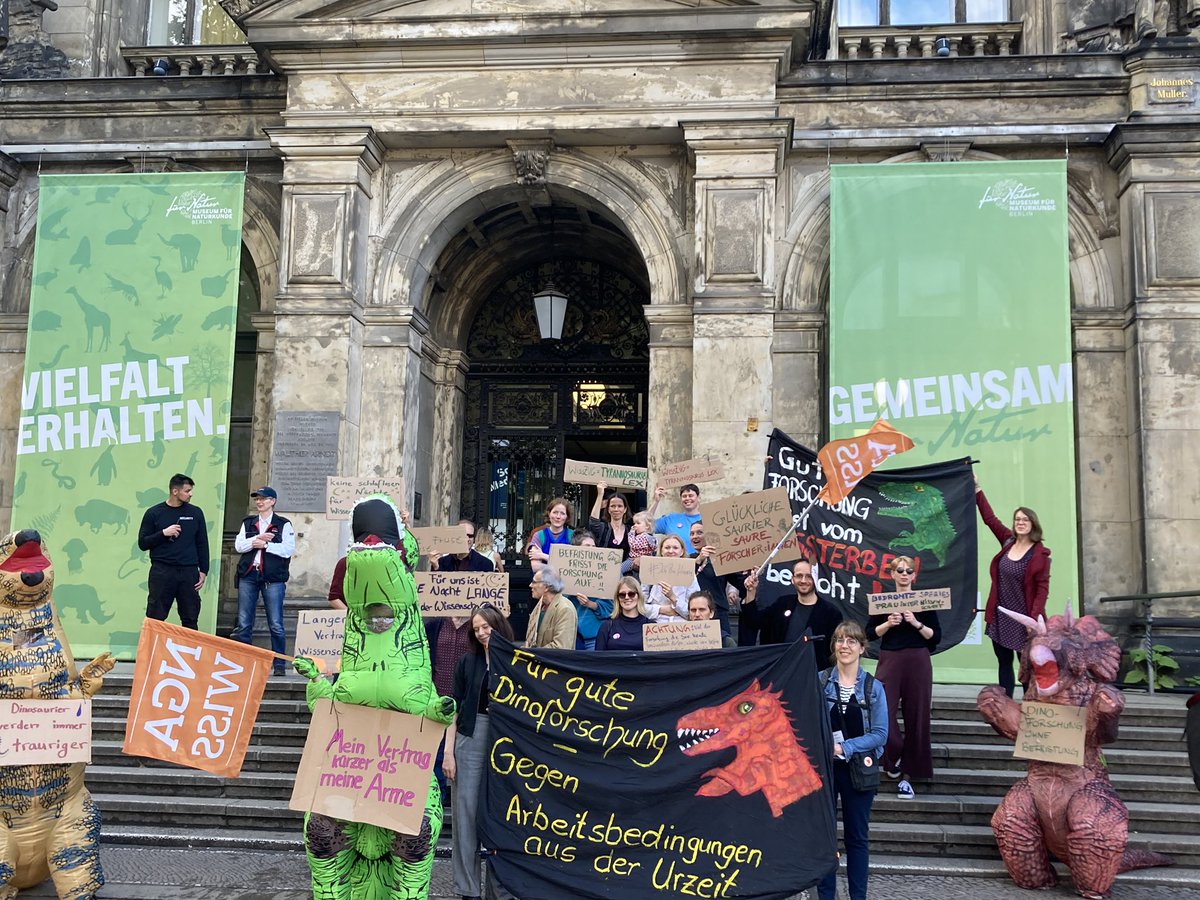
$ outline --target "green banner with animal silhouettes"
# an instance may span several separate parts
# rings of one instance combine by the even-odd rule
[[[1059,613],[1079,602],[1073,392],[1065,160],[835,166],[832,171],[828,413],[831,439],[864,433],[880,417],[915,440],[915,449],[884,465],[885,470],[969,457],[1003,532],[1012,530],[1016,506],[1036,510],[1052,561],[1046,610]],[[938,654],[933,663],[936,680],[994,683],[999,669],[981,614],[958,646]],[[979,519],[977,560],[980,609],[990,597],[992,560],[1002,549],[1001,536]],[[1022,581],[1026,558],[1004,575]],[[935,560],[922,550],[917,563],[932,572]],[[941,587],[918,578],[913,589]],[[1004,634],[1000,641],[1019,641],[1023,635]],[[878,589],[892,590],[890,579],[883,577]]]
[[[76,654],[86,658],[108,649],[122,659],[133,659],[146,610],[149,555],[138,548],[139,526],[147,509],[168,500],[168,481],[178,472],[195,481],[191,503],[202,510],[208,541],[207,579],[201,591],[200,628],[211,633],[215,628],[241,243],[244,173],[192,173],[42,176],[41,180],[13,497],[12,528],[38,530],[54,567],[54,599]]]

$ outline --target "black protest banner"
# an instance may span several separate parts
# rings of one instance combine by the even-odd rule
[[[827,786],[832,743],[808,643],[745,649],[647,654],[632,652],[589,653],[520,649],[493,635],[490,648],[489,757],[481,835],[494,876],[521,900],[692,897],[782,900],[814,884],[835,866],[835,821]]]
[[[976,510],[972,472],[966,457],[947,462],[875,472],[861,481],[850,495],[833,507],[819,501],[799,525],[797,538],[817,565],[817,592],[835,603],[846,616],[867,625],[869,594],[891,592],[894,587],[889,571],[891,559],[901,555],[913,557],[918,589],[950,588],[951,608],[938,613],[943,636],[936,652],[958,645],[971,627],[977,603]],[[815,453],[776,428],[770,438],[764,488],[786,487],[794,515],[801,513],[826,484]],[[757,598],[765,607],[791,591],[791,563],[767,566]]]

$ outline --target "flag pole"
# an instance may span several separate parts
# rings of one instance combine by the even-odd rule
[[[777,555],[786,543],[796,531],[800,523],[807,515],[820,499],[819,496],[809,502],[802,512],[798,516],[794,516],[792,525],[780,540],[768,556],[756,570],[754,574],[754,578],[760,578],[765,569]]]

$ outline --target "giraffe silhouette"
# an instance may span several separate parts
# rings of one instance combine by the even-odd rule
[[[110,316],[102,310],[86,302],[74,287],[70,287],[65,290],[74,297],[84,315],[84,320],[87,331],[86,351],[90,353],[93,349],[93,329],[99,329],[101,338],[98,350],[102,351],[108,349],[110,341],[110,329],[111,323]]]

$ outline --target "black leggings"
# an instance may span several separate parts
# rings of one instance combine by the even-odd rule
[[[999,663],[999,683],[1010,698],[1014,696],[1015,684],[1015,677],[1013,668],[1016,652],[993,641],[993,649]]]

